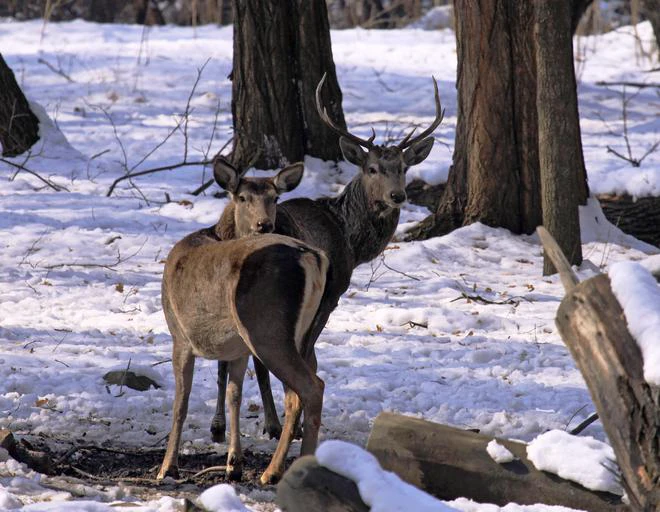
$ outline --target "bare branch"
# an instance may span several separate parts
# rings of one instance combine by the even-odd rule
[[[57,192],[62,191],[69,191],[65,186],[55,184],[53,181],[43,177],[36,172],[24,166],[25,165],[15,163],[3,158],[0,158],[0,162],[2,162],[15,168],[21,171],[25,172],[37,178],[50,188]]]

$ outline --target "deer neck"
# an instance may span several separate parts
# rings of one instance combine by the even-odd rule
[[[220,240],[230,240],[236,237],[234,210],[235,208],[233,202],[230,202],[224,209],[218,222],[215,227],[215,233]]]
[[[359,176],[349,183],[341,194],[332,201],[332,208],[343,227],[354,256],[356,266],[373,259],[383,251],[391,239],[396,229],[399,220],[400,210],[391,208],[384,211],[376,211],[370,203]]]

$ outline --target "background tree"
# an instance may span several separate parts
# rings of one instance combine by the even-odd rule
[[[583,168],[581,145],[564,141],[580,141],[580,133],[572,48],[571,7],[569,3],[552,0],[535,0],[535,30],[537,74],[537,100],[539,155],[543,224],[557,242],[571,264],[581,264],[582,258],[578,207],[579,201],[579,187],[578,178]],[[544,259],[544,275],[554,274],[557,270],[546,253]]]
[[[314,90],[323,75],[327,72],[326,84],[322,94],[330,116],[341,128],[345,127],[341,102],[341,92],[338,85],[332,55],[326,5],[324,0],[267,0],[256,2],[248,0],[234,0],[234,51],[232,109],[235,133],[232,160],[238,166],[247,165],[253,158],[255,151],[260,149],[260,157],[256,162],[257,167],[270,168],[302,159],[305,154],[328,160],[339,160],[338,136],[321,122],[314,107]]]
[[[537,103],[537,72],[533,32],[535,16],[533,2],[510,2],[503,0],[455,0],[455,12],[458,66],[457,70],[458,118],[453,163],[437,211],[422,222],[408,234],[408,238],[417,239],[441,235],[461,226],[479,221],[491,226],[504,227],[515,233],[530,233],[542,222]],[[585,203],[588,193],[579,131],[574,139],[564,141],[565,147],[572,145],[578,158],[574,168],[580,177],[578,185],[578,200]],[[584,8],[584,1],[571,2],[571,13]],[[575,90],[575,76],[563,76]]]
[[[29,105],[16,80],[13,72],[0,53],[0,142],[3,156],[15,156],[25,152],[39,139],[39,121],[30,109]]]

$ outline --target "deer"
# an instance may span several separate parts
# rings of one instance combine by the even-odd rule
[[[274,483],[281,477],[296,425],[304,409],[302,455],[314,453],[321,421],[324,385],[308,357],[307,334],[321,302],[329,263],[324,253],[304,242],[279,234],[272,234],[276,197],[298,185],[302,174],[302,164],[296,164],[284,169],[274,178],[246,178],[221,157],[214,162],[214,177],[219,185],[230,192],[232,200],[215,226],[194,232],[176,243],[166,259],[161,290],[163,310],[173,343],[172,361],[175,384],[172,425],[164,458],[157,476],[158,480],[178,476],[178,454],[183,425],[186,417],[196,357],[226,361],[229,380],[227,389],[230,405],[230,436],[226,468],[228,479],[240,479],[243,459],[240,443],[239,415],[242,396],[242,385],[250,354],[285,385],[285,423],[276,449],[268,466],[260,478],[262,484]]]
[[[329,116],[321,101],[321,92],[325,79],[325,74],[317,86],[315,94],[316,109],[323,122],[340,136],[339,145],[345,159],[359,168],[358,172],[338,196],[320,199],[298,198],[288,200],[278,205],[274,232],[301,240],[324,251],[330,261],[325,289],[320,306],[308,332],[305,347],[313,353],[305,354],[312,363],[315,372],[317,365],[313,347],[344,292],[348,289],[353,271],[360,264],[371,261],[383,251],[393,236],[397,226],[401,207],[407,198],[405,190],[406,170],[426,160],[435,142],[432,134],[442,121],[444,113],[441,105],[437,83],[433,77],[435,108],[435,118],[428,128],[414,136],[415,128],[397,144],[375,145],[375,129],[369,139],[362,139],[337,126]],[[255,359],[255,370],[264,405],[264,411],[275,409],[272,393],[262,391],[270,386],[268,371]],[[275,438],[282,429],[277,415],[270,413],[266,418],[265,431]],[[223,362],[218,362],[218,404],[224,399],[223,376],[227,370]],[[218,424],[215,416],[211,423]]]

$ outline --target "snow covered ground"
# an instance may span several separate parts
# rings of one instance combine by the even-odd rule
[[[231,135],[231,29],[161,27],[143,32],[139,26],[96,25],[79,21],[47,24],[42,37],[42,22],[0,21],[0,49],[29,98],[40,105],[55,124],[42,126],[44,138],[29,158],[13,159],[70,190],[56,193],[29,175],[0,162],[0,428],[9,428],[19,435],[129,447],[158,445],[169,431],[173,384],[170,363],[170,339],[160,307],[161,264],[171,246],[185,234],[215,222],[227,200],[188,194],[209,176],[209,169],[189,167],[123,182],[109,199],[105,196],[111,182],[126,171],[182,162],[187,149],[189,162],[217,152]],[[556,277],[543,278],[541,248],[536,236],[514,236],[505,230],[472,225],[440,238],[418,243],[392,243],[381,258],[357,268],[350,287],[317,343],[319,374],[326,384],[321,438],[365,443],[373,418],[384,409],[499,436],[529,440],[546,431],[574,426],[594,411],[586,387],[553,323],[564,290]],[[429,124],[434,114],[431,74],[437,78],[446,112],[431,157],[408,174],[434,182],[445,180],[451,159],[456,121],[455,45],[452,31],[369,31],[359,29],[333,32],[333,47],[348,125],[363,137],[374,124],[380,139],[398,135],[413,123]],[[660,151],[650,154],[638,169],[607,152],[607,145],[624,154],[622,88],[597,86],[596,81],[658,81],[647,70],[658,65],[640,56],[631,27],[582,41],[578,74],[584,148],[591,189],[595,192],[627,192],[635,196],[660,195]],[[624,235],[606,221],[593,201],[582,213],[585,263],[578,273],[584,279],[620,260],[642,260],[659,250]],[[184,450],[226,450],[211,442],[208,430],[215,401],[215,362],[198,360],[184,438]],[[660,105],[654,89],[626,89],[628,132],[633,155],[640,158],[660,137]],[[0,509],[14,504],[71,499],[49,491],[0,453]],[[336,194],[355,171],[307,158],[303,184],[287,197]],[[256,382],[251,375],[245,382],[242,425],[245,446],[272,452],[276,443],[261,436],[261,425],[247,407],[260,403]],[[110,369],[125,369],[130,362],[131,369],[147,371],[163,387],[145,392],[106,387],[101,377]],[[158,148],[180,120],[200,68],[205,67],[192,97],[186,149],[182,127]],[[405,206],[400,231],[428,214],[423,207]],[[175,506],[172,500],[164,498],[144,506],[156,510]],[[647,47],[653,33],[647,23],[636,28]],[[495,510],[460,501],[451,505],[462,510]],[[603,429],[594,424],[588,434],[605,441]],[[278,407],[283,401],[279,385],[273,389]],[[272,500],[272,494],[260,492],[255,501]],[[515,510],[550,510],[545,507],[523,507]]]

